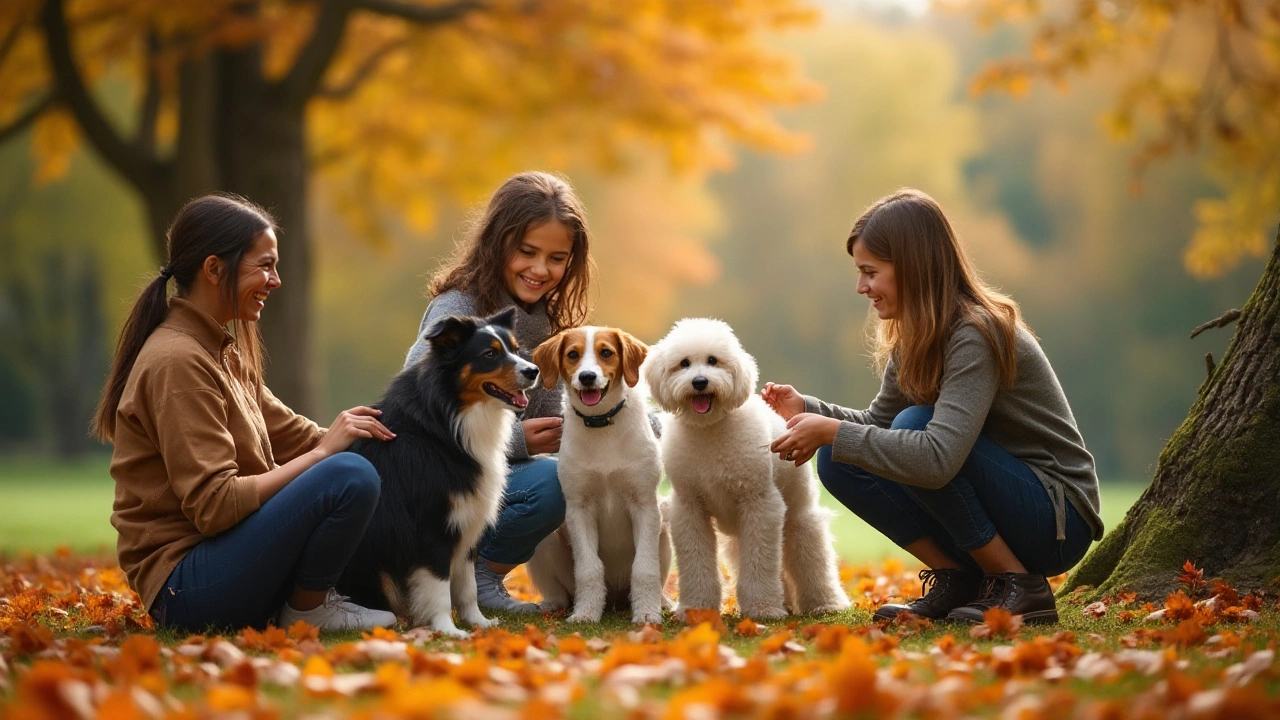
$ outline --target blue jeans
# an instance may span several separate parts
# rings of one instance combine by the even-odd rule
[[[956,477],[939,489],[928,489],[895,482],[852,465],[832,461],[832,446],[821,447],[817,455],[817,470],[822,483],[837,500],[901,548],[928,536],[949,556],[966,567],[982,570],[968,552],[982,547],[999,534],[1030,573],[1051,576],[1070,570],[1084,555],[1092,540],[1091,528],[1069,501],[1066,507],[1065,540],[1056,540],[1055,512],[1049,495],[1031,468],[987,438],[980,436]],[[892,421],[891,429],[924,430],[933,415],[933,406],[909,406]]]
[[[499,564],[517,565],[531,560],[538,543],[564,522],[566,503],[557,477],[557,462],[554,458],[536,457],[527,461],[511,463],[501,511],[495,526],[488,529],[478,545],[477,552],[480,558]]]
[[[177,564],[149,611],[158,624],[190,632],[200,632],[211,626],[237,628],[245,625],[261,628],[272,622],[295,585],[307,591],[323,591],[334,586],[361,539],[377,505],[382,485],[374,467],[361,455],[345,452],[326,458],[298,476],[253,513],[224,533],[202,540]]]

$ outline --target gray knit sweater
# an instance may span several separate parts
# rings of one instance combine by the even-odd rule
[[[474,296],[458,290],[450,290],[439,295],[430,302],[421,321],[416,341],[409,349],[404,367],[411,365],[429,351],[430,345],[422,338],[425,331],[438,320],[448,316],[473,316],[477,314]],[[541,301],[528,310],[512,299],[509,304],[516,308],[516,325],[514,334],[522,352],[527,354],[551,335],[551,324],[546,312],[545,303]],[[563,415],[563,392],[559,384],[551,390],[545,390],[539,382],[535,387],[526,392],[530,402],[523,413],[522,418],[558,417]],[[511,461],[527,460],[529,456],[522,427],[517,419],[507,457]]]
[[[1018,329],[1016,381],[1012,388],[999,389],[996,357],[978,328],[966,322],[954,332],[948,344],[940,390],[932,419],[924,431],[888,429],[896,415],[912,404],[898,386],[896,363],[887,363],[879,392],[867,410],[852,410],[805,396],[806,411],[842,420],[833,445],[833,460],[854,465],[897,482],[928,488],[942,487],[958,473],[980,433],[1029,466],[1047,491],[1055,508],[1057,539],[1065,538],[1065,502],[1070,502],[1091,526],[1095,541],[1104,535],[1094,460],[1085,445],[1063,391],[1039,343],[1025,328]]]

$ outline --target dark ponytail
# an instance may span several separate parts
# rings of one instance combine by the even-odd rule
[[[209,255],[219,257],[228,268],[238,268],[243,257],[263,231],[275,228],[275,221],[267,211],[236,195],[217,194],[203,196],[187,203],[179,212],[167,233],[168,263],[144,289],[132,309],[122,328],[110,372],[90,427],[91,434],[100,441],[109,442],[114,438],[116,412],[131,371],[146,340],[168,315],[167,285],[171,277],[175,282],[177,296],[186,295]],[[247,370],[261,379],[261,350],[257,328],[236,319],[234,334]],[[225,296],[238,305],[238,272],[224,272],[220,287]]]

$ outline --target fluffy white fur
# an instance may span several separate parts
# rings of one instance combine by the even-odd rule
[[[553,383],[558,376],[565,382],[566,406],[557,473],[566,502],[565,524],[541,542],[528,566],[529,575],[543,597],[542,608],[550,612],[573,606],[568,622],[599,622],[606,605],[621,605],[628,601],[636,624],[662,623],[663,590],[671,563],[671,543],[661,515],[657,493],[661,472],[659,446],[647,416],[647,398],[642,388],[635,386],[646,346],[625,333],[614,333],[625,343],[635,343],[627,354],[618,349],[614,362],[633,363],[626,374],[624,365],[602,362],[594,354],[596,327],[569,330],[539,346],[533,356],[545,379]],[[601,401],[587,407],[580,397],[580,373],[585,370],[596,375],[591,387],[605,390]],[[574,411],[599,416],[626,400],[622,408],[605,427],[588,427]],[[560,341],[567,333],[575,333],[582,357],[574,362],[565,361]]]
[[[656,402],[672,416],[662,432],[662,462],[674,492],[670,520],[679,569],[679,612],[694,608],[720,608],[723,599],[718,561],[717,531],[728,537],[727,557],[737,570],[737,601],[742,616],[759,619],[783,617],[787,612],[822,613],[846,608],[850,603],[841,586],[829,527],[831,513],[819,506],[817,483],[808,464],[799,468],[770,454],[768,444],[785,430],[785,422],[755,393],[759,369],[725,322],[698,318],[679,320],[665,338],[652,347],[641,371]]]

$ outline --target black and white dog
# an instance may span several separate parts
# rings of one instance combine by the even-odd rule
[[[390,609],[415,626],[426,625],[449,636],[468,637],[454,623],[450,609],[457,609],[460,620],[474,627],[489,627],[497,623],[479,613],[474,567],[476,545],[485,529],[496,521],[509,467],[505,458],[516,410],[528,406],[525,391],[538,381],[538,367],[519,356],[513,332],[514,308],[487,318],[449,317],[434,324],[424,336],[431,349],[421,360],[400,372],[391,382],[380,404],[382,422],[398,436],[390,442],[359,440],[350,448],[370,460],[383,481],[380,501],[362,541],[339,583],[339,590],[363,606]]]

